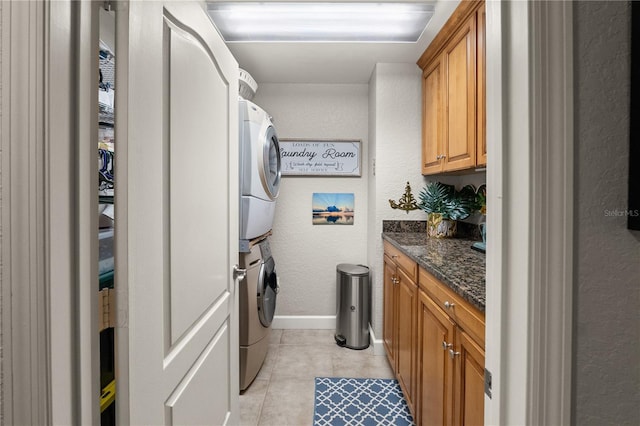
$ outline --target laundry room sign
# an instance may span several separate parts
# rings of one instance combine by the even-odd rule
[[[281,172],[283,176],[361,176],[361,141],[357,140],[280,140]]]

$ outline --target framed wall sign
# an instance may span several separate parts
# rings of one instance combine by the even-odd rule
[[[281,172],[283,176],[361,176],[361,140],[305,140],[281,139],[279,143],[281,158]]]

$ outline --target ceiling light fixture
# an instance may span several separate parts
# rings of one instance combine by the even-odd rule
[[[416,42],[426,27],[434,12],[434,3],[321,3],[303,2],[295,3],[273,2],[214,2],[207,5],[209,15],[223,37],[228,42]]]

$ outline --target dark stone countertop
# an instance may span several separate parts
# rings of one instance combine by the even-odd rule
[[[383,232],[382,237],[409,257],[482,312],[485,312],[485,297],[486,293],[485,278],[485,254],[470,249],[475,240],[456,238],[445,239],[428,238],[425,232]]]

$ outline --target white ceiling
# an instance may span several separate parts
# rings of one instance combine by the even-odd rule
[[[249,72],[258,83],[331,83],[335,84],[368,83],[375,64],[402,62],[415,63],[457,6],[460,0],[437,0],[435,7],[435,14],[417,43],[289,43],[285,42],[271,43],[227,43],[229,48],[242,68]]]

